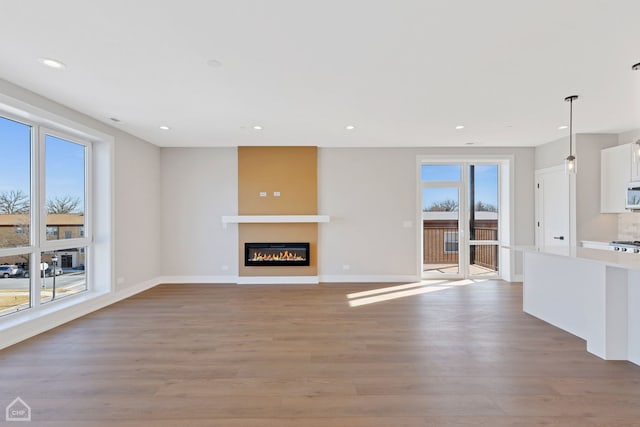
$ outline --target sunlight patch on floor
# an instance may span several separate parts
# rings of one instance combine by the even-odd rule
[[[382,288],[350,294],[347,295],[348,302],[350,307],[356,307],[386,301],[412,296],[430,293],[479,282],[485,280],[474,280],[467,279],[463,280],[446,281],[430,280]]]
[[[446,283],[448,281],[440,280],[424,280],[426,281],[416,282],[412,283],[381,288],[360,292],[349,294],[347,296],[348,299],[354,299],[379,294],[392,292],[431,285]]]

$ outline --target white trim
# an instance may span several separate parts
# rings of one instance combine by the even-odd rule
[[[40,310],[32,316],[28,315],[17,317],[13,319],[7,318],[8,322],[2,325],[2,332],[0,336],[0,349],[4,348],[17,343],[76,319],[156,286],[161,283],[158,277],[113,293],[95,294],[88,294],[71,298],[67,301],[60,300],[54,309],[49,312],[45,309]]]
[[[361,283],[365,282],[370,283],[386,283],[409,282],[413,282],[420,281],[419,275],[320,275],[320,283]]]
[[[523,282],[523,274],[516,274],[512,275],[511,279],[509,282],[513,283],[514,282]]]
[[[160,284],[233,284],[237,283],[237,276],[233,276],[229,275],[230,276],[163,276],[159,277]]]
[[[245,284],[318,284],[319,280],[318,276],[238,276],[236,283],[240,285]]]
[[[324,223],[330,221],[330,216],[326,215],[241,215],[237,216],[222,216],[222,224],[231,223]]]

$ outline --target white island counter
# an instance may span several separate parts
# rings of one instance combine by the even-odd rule
[[[524,275],[523,310],[530,314],[586,340],[588,351],[604,359],[613,360],[628,360],[640,365],[640,255],[579,247],[572,256],[563,255],[540,251],[530,247],[512,247],[511,249],[523,251]]]

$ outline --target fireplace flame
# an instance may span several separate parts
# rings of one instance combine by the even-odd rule
[[[286,250],[284,252],[274,253],[263,253],[258,251],[254,252],[251,261],[305,261],[304,257],[293,252]]]

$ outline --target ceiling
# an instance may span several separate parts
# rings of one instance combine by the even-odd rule
[[[574,105],[574,131],[581,133],[616,133],[640,127],[640,71],[632,71],[630,66],[640,61],[640,1],[636,0],[260,0],[94,0],[2,0],[0,19],[0,77],[160,146],[313,145],[331,147],[489,146],[533,146],[569,135],[558,126],[568,124],[569,106],[563,100],[566,95],[581,95]],[[64,71],[47,68],[37,61],[46,56],[66,63]]]

